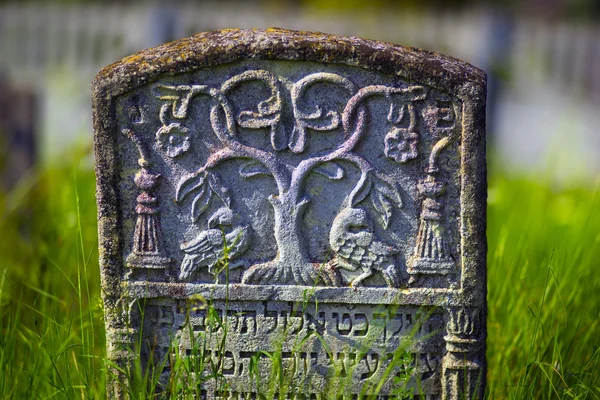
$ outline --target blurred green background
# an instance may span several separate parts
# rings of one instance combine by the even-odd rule
[[[596,1],[448,2],[307,0],[299,1],[169,3],[151,2],[0,2],[0,398],[103,398],[105,381],[103,311],[100,301],[89,84],[99,68],[143,48],[205,30],[232,27],[279,27],[360,36],[440,51],[471,62],[489,73],[488,121],[489,187],[488,210],[488,398],[557,398],[600,399],[600,112],[600,3]]]

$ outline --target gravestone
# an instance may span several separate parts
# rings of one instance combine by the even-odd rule
[[[110,395],[124,397],[136,364],[158,376],[157,392],[208,398],[357,399],[373,393],[380,400],[412,395],[420,399],[481,398],[485,386],[486,250],[485,74],[471,65],[436,53],[363,39],[272,29],[211,31],[138,53],[103,69],[93,83],[94,118],[101,271],[105,311],[108,357],[115,367],[109,383]]]

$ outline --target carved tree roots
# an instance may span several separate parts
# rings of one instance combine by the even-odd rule
[[[268,198],[273,206],[275,217],[275,237],[278,248],[278,254],[275,260],[265,263],[252,266],[243,276],[242,283],[255,284],[288,284],[311,285],[319,284],[334,285],[339,285],[340,280],[333,270],[327,268],[322,264],[309,262],[307,252],[301,233],[301,220],[309,201],[304,199],[297,203],[294,196],[287,193],[280,197],[272,195]]]

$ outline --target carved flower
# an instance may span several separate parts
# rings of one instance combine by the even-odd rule
[[[171,158],[175,158],[187,152],[190,148],[190,130],[187,128],[182,126],[178,123],[172,123],[166,126],[163,126],[157,131],[156,136],[157,141],[162,150],[165,151],[166,155]]]
[[[399,163],[404,163],[409,160],[417,158],[418,154],[418,135],[416,132],[412,132],[407,129],[393,127],[388,133],[385,138],[385,145],[384,150],[385,156]]]

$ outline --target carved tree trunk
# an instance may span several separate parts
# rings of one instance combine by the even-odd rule
[[[275,260],[276,268],[282,271],[282,277],[284,282],[290,282],[312,284],[312,282],[307,282],[305,278],[306,272],[302,271],[311,266],[309,261],[304,239],[301,233],[301,220],[306,208],[308,201],[304,201],[298,202],[289,192],[280,197],[271,196],[269,199],[273,206],[275,219],[274,234],[278,249],[278,254]]]
[[[283,283],[312,285],[318,277],[309,259],[304,239],[301,233],[301,220],[308,204],[307,200],[298,201],[297,196],[288,191],[278,196],[270,196],[269,200],[273,206],[275,224],[273,229],[278,250],[277,256],[272,261],[254,266],[245,273],[243,283]]]

